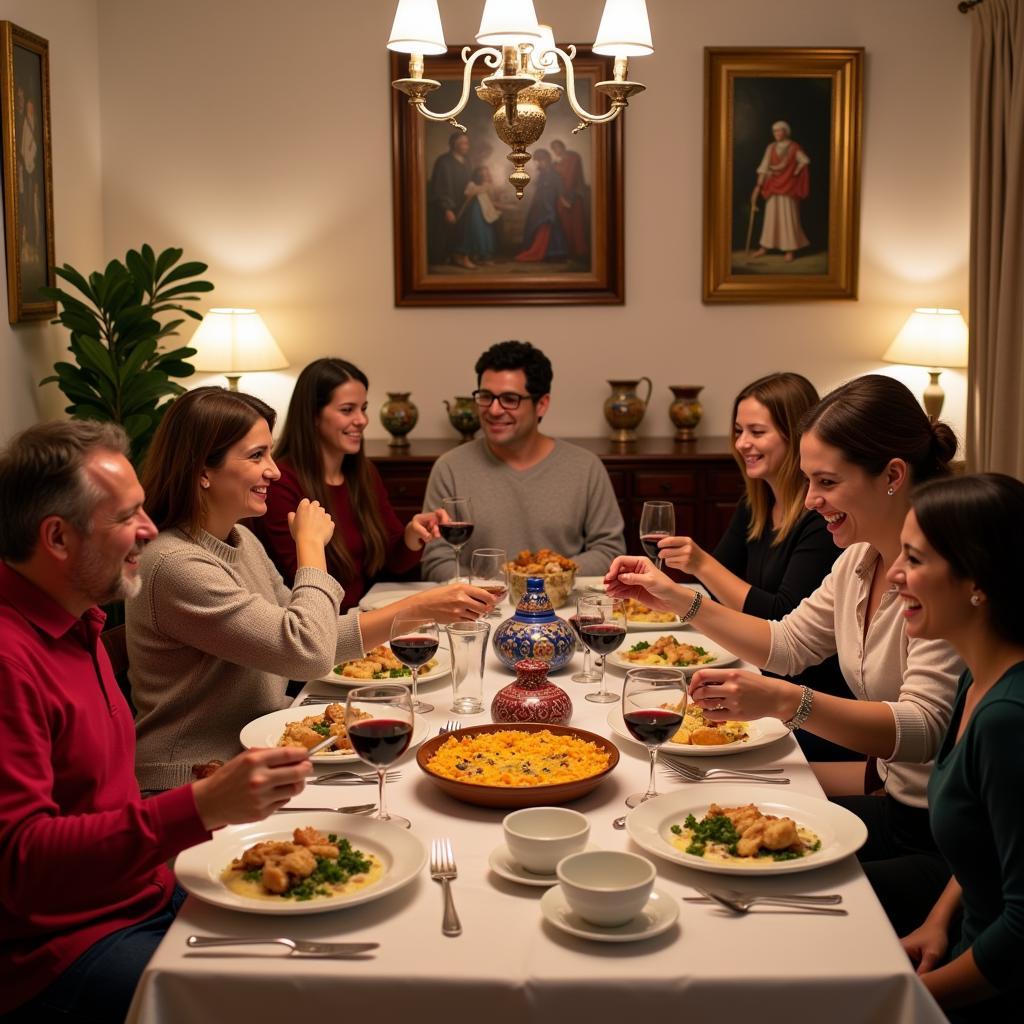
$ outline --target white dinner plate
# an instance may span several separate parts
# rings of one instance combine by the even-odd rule
[[[406,683],[411,686],[411,675],[393,678],[371,679],[359,679],[344,677],[336,673],[332,671],[321,677],[317,681],[348,688],[376,683],[393,683],[397,684]],[[418,678],[418,684],[423,684],[446,677],[450,670],[450,654],[442,642],[434,656],[438,663],[435,667],[426,672],[421,672]]]
[[[659,634],[673,636],[681,643],[701,647],[714,657],[713,661],[704,664],[691,666],[680,666],[688,676],[700,668],[716,668],[732,665],[739,661],[738,657],[725,650],[703,635],[683,629],[665,628],[663,624],[658,630]],[[622,654],[641,641],[653,643],[656,638],[634,635],[635,631],[631,623],[628,629],[626,637],[620,648],[607,656],[606,663],[621,668],[666,667],[638,663],[627,660]]]
[[[225,828],[215,833],[212,839],[182,852],[175,861],[175,873],[181,884],[192,894],[204,901],[222,907],[249,913],[288,915],[329,912],[378,899],[408,884],[421,872],[426,862],[426,848],[413,832],[370,818],[327,812],[311,811],[305,814],[293,813],[272,816],[264,821]],[[314,827],[325,833],[334,833],[349,840],[354,848],[376,855],[384,863],[384,874],[378,882],[350,894],[328,899],[270,901],[247,898],[232,892],[220,879],[221,872],[246,849],[258,842],[291,839],[294,828]]]
[[[714,788],[700,785],[687,786],[684,790],[660,796],[641,804],[627,815],[626,828],[633,841],[650,853],[693,869],[717,873],[753,876],[795,873],[826,866],[854,854],[866,842],[867,830],[862,820],[846,809],[825,799],[789,792],[782,796],[769,795],[754,785],[715,783]],[[808,828],[818,835],[822,844],[819,850],[800,859],[749,864],[708,861],[701,857],[685,853],[672,844],[671,825],[682,825],[689,813],[701,820],[712,801],[725,808],[754,803],[763,814],[791,817],[799,826]]]
[[[644,940],[663,933],[673,926],[679,915],[678,901],[663,891],[653,888],[650,898],[637,916],[624,925],[613,927],[604,927],[592,924],[573,912],[566,901],[560,885],[555,885],[546,892],[540,901],[541,910],[545,918],[556,928],[580,938],[602,942],[630,942]]]
[[[779,720],[772,718],[748,721],[748,738],[733,743],[715,746],[706,746],[668,742],[658,749],[674,756],[695,757],[722,756],[730,754],[741,753],[772,743],[791,734]],[[609,712],[607,720],[609,726],[616,736],[637,745],[642,746],[629,732],[622,716],[621,705],[616,705]]]
[[[323,713],[325,705],[310,705],[289,708],[262,716],[245,725],[239,735],[242,746],[247,749],[273,747],[277,746],[287,724]],[[311,756],[314,764],[327,765],[360,760],[354,751],[339,751],[329,748]],[[429,730],[421,715],[415,715],[413,733],[408,750],[412,750],[427,738]],[[343,697],[338,703],[344,703]]]

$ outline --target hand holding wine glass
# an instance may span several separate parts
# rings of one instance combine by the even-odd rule
[[[622,713],[627,730],[637,740],[647,746],[650,757],[650,775],[646,792],[629,796],[626,801],[627,806],[633,807],[656,796],[655,771],[659,749],[675,735],[682,723],[687,700],[686,674],[680,669],[670,668],[630,668],[625,675],[622,698]]]
[[[470,498],[460,497],[443,498],[442,506],[448,517],[448,522],[440,522],[438,527],[442,538],[454,549],[455,554],[456,570],[453,582],[461,582],[460,551],[473,534],[474,524]]]
[[[598,656],[599,690],[585,695],[585,699],[598,703],[609,703],[619,700],[614,694],[608,692],[606,687],[604,662],[605,656],[615,651],[626,639],[627,620],[624,603],[604,595],[588,595],[580,599],[578,606],[581,639],[591,651]]]
[[[408,689],[401,685],[387,684],[377,684],[353,689],[348,694],[345,710],[345,722],[347,734],[358,757],[378,772],[379,800],[375,818],[407,828],[411,827],[408,818],[388,814],[385,797],[386,769],[406,752],[411,741],[414,725],[413,702]]]
[[[495,607],[490,614],[497,615],[496,607],[508,594],[508,584],[506,564],[508,560],[504,549],[490,548],[478,548],[471,554],[470,573],[470,583],[491,594],[495,600]]]
[[[430,660],[437,652],[439,640],[438,624],[435,620],[421,616],[408,616],[398,615],[392,623],[390,645],[393,653],[400,662],[411,670],[412,678],[412,705],[415,712],[421,714],[428,713],[434,709],[432,705],[419,701],[417,697],[418,672],[421,666]]]
[[[662,538],[672,536],[675,529],[674,504],[666,501],[646,501],[643,506],[639,529],[641,544],[646,555],[655,562],[659,570],[663,568],[663,562],[657,544]]]

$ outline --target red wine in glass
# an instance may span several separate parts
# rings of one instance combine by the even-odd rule
[[[507,585],[496,583],[482,583],[477,585],[481,589],[490,594],[499,602],[503,600],[507,594],[508,590]]]
[[[445,541],[454,547],[462,547],[470,538],[474,530],[474,523],[468,522],[453,521],[439,524],[439,530],[442,537]]]
[[[577,614],[569,617],[568,621],[582,642],[581,628],[583,624],[599,624],[603,621],[600,617],[590,616],[581,616]]]
[[[347,730],[348,736],[357,755],[365,762],[376,767],[389,765],[399,758],[407,749],[411,740],[413,729],[411,723],[402,721],[385,719],[356,722]]]
[[[683,722],[683,714],[670,710],[653,708],[629,711],[623,717],[627,728],[634,738],[650,747],[660,746],[674,736]]]
[[[658,544],[661,539],[670,535],[667,531],[657,532],[651,532],[641,535],[640,540],[642,548],[649,559],[657,564],[660,556]]]
[[[602,622],[583,622],[580,627],[580,637],[594,653],[603,657],[615,651],[624,641],[626,634],[625,627],[616,623]]]
[[[426,663],[436,654],[438,647],[438,637],[408,635],[392,638],[390,646],[397,659],[409,668],[418,667]]]

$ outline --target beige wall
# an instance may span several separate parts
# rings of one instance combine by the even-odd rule
[[[740,385],[771,369],[801,369],[823,390],[850,376],[880,368],[880,354],[915,304],[965,306],[967,293],[968,192],[968,26],[952,4],[927,0],[719,0],[648,0],[657,54],[633,62],[632,72],[650,88],[626,112],[626,305],[621,307],[397,309],[393,306],[389,102],[385,43],[395,4],[389,0],[176,0],[98,0],[104,258],[142,243],[183,246],[188,257],[209,261],[214,305],[253,305],[260,309],[294,366],[288,374],[250,375],[242,384],[283,408],[296,370],[313,357],[338,353],[360,364],[371,378],[374,411],[388,390],[411,389],[422,413],[418,436],[452,436],[440,400],[473,387],[472,362],[485,345],[505,337],[528,337],[550,353],[557,371],[549,428],[562,436],[601,433],[605,378],[647,374],[658,382],[643,433],[668,434],[669,383],[704,384],[705,433],[726,433],[732,397]],[[700,303],[703,55],[704,45],[864,46],[867,50],[861,217],[860,298],[857,302],[711,307]],[[597,28],[600,0],[535,0],[539,16],[554,21],[558,38],[589,41]],[[442,0],[448,42],[470,41],[478,22],[481,0]],[[70,259],[71,195],[86,188],[65,166],[56,182],[60,259]],[[15,7],[47,9],[51,41],[89,13],[92,3],[24,0]],[[87,80],[95,62],[89,28],[58,56]],[[87,100],[68,87],[54,95],[57,146],[69,145],[69,111]],[[964,374],[946,372],[947,414],[959,431],[964,421]],[[927,379],[923,369],[892,369],[919,391]],[[374,413],[370,435],[385,435]],[[17,418],[29,415],[23,395]],[[79,245],[80,260],[96,252]]]
[[[95,0],[0,0],[0,19],[9,20],[49,41],[55,238],[57,265],[67,262],[90,269],[103,259],[99,83],[99,56]],[[0,261],[3,311],[0,316],[0,440],[39,419],[59,415],[66,401],[53,384],[40,390],[36,383],[49,373],[54,362],[66,356],[67,332],[44,321],[8,324],[6,262]]]

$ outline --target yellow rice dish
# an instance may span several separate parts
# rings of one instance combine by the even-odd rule
[[[526,787],[560,784],[592,777],[609,768],[610,754],[593,742],[570,736],[553,734],[547,730],[528,732],[510,729],[459,738],[451,737],[437,749],[426,765],[428,771],[447,779],[481,786]]]

